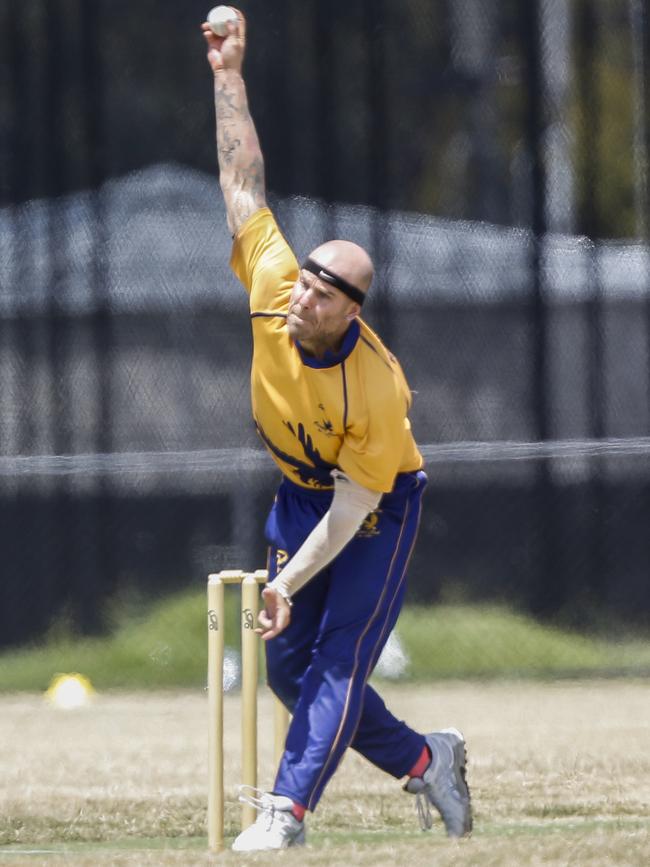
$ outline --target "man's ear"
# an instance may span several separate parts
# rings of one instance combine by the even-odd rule
[[[359,316],[360,312],[361,312],[361,308],[358,304],[354,304],[351,309],[345,317],[348,321],[352,321]]]

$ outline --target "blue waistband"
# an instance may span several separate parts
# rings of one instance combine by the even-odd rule
[[[385,498],[394,495],[402,495],[415,488],[423,486],[427,481],[426,473],[422,470],[413,471],[397,474],[392,491],[382,496]],[[281,486],[286,486],[287,489],[293,493],[307,498],[321,501],[331,499],[335,487],[318,489],[316,488],[307,488],[294,482],[286,476],[283,475]]]

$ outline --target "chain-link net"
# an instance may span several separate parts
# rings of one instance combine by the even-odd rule
[[[650,24],[642,2],[592,4],[587,0],[423,2],[250,2],[247,81],[266,159],[271,203],[299,258],[327,237],[347,237],[369,248],[378,269],[366,316],[400,359],[415,395],[411,419],[431,476],[411,576],[411,600],[500,600],[537,614],[584,623],[603,616],[647,625],[650,606],[650,270],[647,108]],[[38,636],[63,615],[86,633],[104,629],[107,601],[130,590],[154,596],[203,581],[208,571],[264,565],[263,522],[278,477],[253,434],[248,389],[251,343],[245,295],[228,269],[230,242],[216,176],[211,82],[198,27],[208,9],[198,2],[7,1],[0,12],[7,73],[0,86],[0,180],[0,539],[4,575],[0,587],[0,643],[10,646]]]

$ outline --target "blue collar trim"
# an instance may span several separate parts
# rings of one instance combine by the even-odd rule
[[[303,349],[299,341],[295,341],[301,360],[306,366],[317,369],[330,368],[340,364],[346,360],[356,346],[360,333],[360,326],[358,320],[354,319],[350,325],[344,337],[341,349],[336,353],[328,350],[321,359],[308,355]]]

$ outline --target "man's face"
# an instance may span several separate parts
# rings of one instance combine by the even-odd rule
[[[287,326],[290,336],[309,349],[311,344],[322,346],[334,345],[342,336],[358,311],[358,306],[336,287],[332,286],[305,270],[301,270],[298,278],[292,290],[287,321]]]

